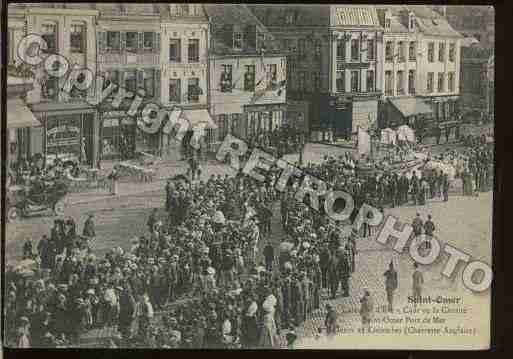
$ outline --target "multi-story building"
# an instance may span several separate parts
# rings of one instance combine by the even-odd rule
[[[494,21],[495,11],[493,6],[456,6],[437,6],[433,8],[439,11],[440,14],[445,17],[451,26],[465,37],[474,38],[479,42],[480,46],[484,48],[493,49],[495,40],[494,31]]]
[[[159,133],[149,133],[140,129],[136,122],[141,118],[142,104],[134,116],[127,115],[135,94],[143,98],[143,102],[158,102],[161,97],[161,78],[160,57],[161,49],[160,6],[155,4],[105,3],[95,3],[95,7],[99,12],[97,23],[98,75],[105,80],[97,82],[98,93],[113,83],[119,87],[104,100],[97,104],[101,121],[100,138],[101,159],[109,159],[130,158],[138,151],[154,153],[158,151],[161,145],[161,138]],[[113,101],[119,91],[131,92],[132,96],[126,96],[119,105]]]
[[[356,131],[358,127],[367,128],[376,122],[382,78],[378,55],[381,51],[383,30],[379,23],[376,10],[373,6],[363,5],[255,5],[250,8],[277,39],[283,49],[287,51],[288,70],[287,77],[289,100],[301,100],[309,102],[310,106],[309,120],[312,130],[324,133],[332,131],[338,135],[348,135]]]
[[[382,57],[384,64],[384,91],[380,111],[380,127],[393,127],[399,125],[408,124],[414,127],[424,127],[427,118],[440,122],[452,120],[456,111],[459,92],[460,64],[460,49],[462,36],[450,26],[444,17],[427,6],[412,6],[388,6],[379,9],[380,20],[384,28],[384,45]]]
[[[171,112],[172,116],[181,116],[188,121],[192,127],[201,122],[206,122],[208,131],[212,126],[212,121],[207,108],[208,86],[208,52],[210,37],[209,22],[204,10],[204,6],[200,4],[167,4],[162,6],[161,17],[161,36],[162,46],[160,56],[161,76],[161,104]],[[183,143],[175,143],[171,134],[163,133],[163,151],[166,156],[176,156]],[[189,131],[184,137],[184,141],[188,140],[193,132]]]
[[[34,70],[36,79],[34,88],[27,97],[31,109],[41,123],[41,127],[28,129],[26,134],[21,136],[19,146],[25,150],[24,155],[44,154],[46,158],[57,156],[77,159],[86,164],[92,165],[96,163],[98,151],[98,121],[95,107],[89,103],[95,96],[94,85],[83,91],[75,90],[70,93],[63,91],[67,76],[55,77],[48,73],[42,63]],[[96,42],[95,29],[98,12],[88,4],[21,4],[8,4],[9,37],[13,45],[9,52],[9,62],[17,62],[15,48],[24,35],[39,34],[45,40],[47,47],[42,53],[42,57],[58,54],[64,57],[71,68],[88,68],[94,73],[96,69]],[[52,69],[59,69],[60,63],[56,60],[52,64]]]
[[[483,117],[493,116],[493,69],[491,72],[489,67],[493,66],[493,53],[492,49],[482,47],[478,45],[461,48],[460,94],[461,96],[460,100],[461,114],[468,119],[479,119]]]
[[[416,95],[431,105],[433,112],[433,118],[438,122],[451,121],[458,110],[459,88],[461,57],[460,51],[462,35],[452,28],[445,18],[427,6],[416,5],[407,7],[415,14],[416,26],[418,30],[418,44],[416,88]]]
[[[212,24],[212,39],[209,60],[209,99],[210,111],[218,128],[216,138],[219,143],[228,133],[242,138],[255,138],[258,134],[274,130],[282,126],[286,111],[286,57],[276,49],[273,37],[245,5],[206,5],[205,7]]]
[[[379,121],[379,127],[395,127],[405,124],[415,126],[415,121],[426,115],[432,114],[431,108],[422,100],[416,97],[417,78],[419,70],[416,65],[419,60],[418,39],[418,30],[415,12],[411,8],[404,6],[390,5],[392,6],[377,9],[381,24],[384,29],[382,54],[378,54],[383,61],[383,96],[380,102]]]

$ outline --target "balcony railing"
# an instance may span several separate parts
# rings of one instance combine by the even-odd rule
[[[393,94],[393,90],[391,89],[386,89],[385,91],[385,95],[388,96],[392,96]]]
[[[393,56],[386,56],[385,59],[386,62],[393,62]]]
[[[136,64],[159,65],[159,60],[160,54],[156,53],[140,53],[118,52],[112,52],[108,53],[98,54],[98,63],[109,64],[125,65],[130,64]]]
[[[409,91],[410,96],[411,95],[415,95],[416,91],[415,88],[410,88]]]

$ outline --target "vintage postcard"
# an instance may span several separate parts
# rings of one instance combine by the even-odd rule
[[[7,53],[7,117],[2,126],[7,151],[5,204],[4,347],[15,348],[126,348],[341,349],[482,350],[490,347],[492,220],[494,169],[494,8],[490,6],[444,6],[410,5],[352,5],[144,3],[9,3],[7,10],[7,42],[1,46]]]

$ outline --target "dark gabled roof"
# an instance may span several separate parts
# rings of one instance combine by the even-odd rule
[[[272,27],[279,26],[277,27],[288,26],[294,27],[299,26],[330,26],[330,5],[306,5],[300,4],[288,5],[268,4],[270,5],[256,4],[254,5],[248,5],[248,7],[265,26]],[[287,22],[287,17],[292,17],[294,21],[290,26]]]
[[[264,25],[259,20],[250,10],[247,5],[240,4],[236,5],[222,4],[210,4],[204,6],[207,15],[211,21],[213,29],[218,28],[228,24],[254,25],[264,30],[266,30]]]
[[[217,55],[241,55],[260,54],[259,49],[248,48],[243,41],[244,48],[240,50],[233,50],[233,44],[228,39],[232,39],[231,35],[227,32],[234,31],[230,29],[230,25],[237,26],[243,31],[247,26],[254,26],[256,31],[265,35],[265,42],[267,53],[274,52],[274,37],[245,4],[231,5],[224,5],[212,4],[203,6],[211,24],[212,42],[210,53]]]
[[[413,11],[416,17],[417,25],[420,32],[426,35],[441,36],[463,37],[460,33],[453,29],[447,20],[428,6],[424,5],[409,5],[405,7]]]

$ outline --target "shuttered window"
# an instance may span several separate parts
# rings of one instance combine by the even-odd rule
[[[181,62],[181,40],[179,39],[170,39],[169,48],[169,61],[172,62]]]
[[[120,32],[107,31],[106,36],[106,49],[109,50],[120,50],[121,46],[121,39]]]
[[[169,82],[169,102],[174,103],[180,103],[181,101],[181,80],[179,79],[170,79]]]
[[[126,49],[129,51],[136,51],[138,48],[138,36],[139,36],[138,32],[127,32],[126,35]]]

